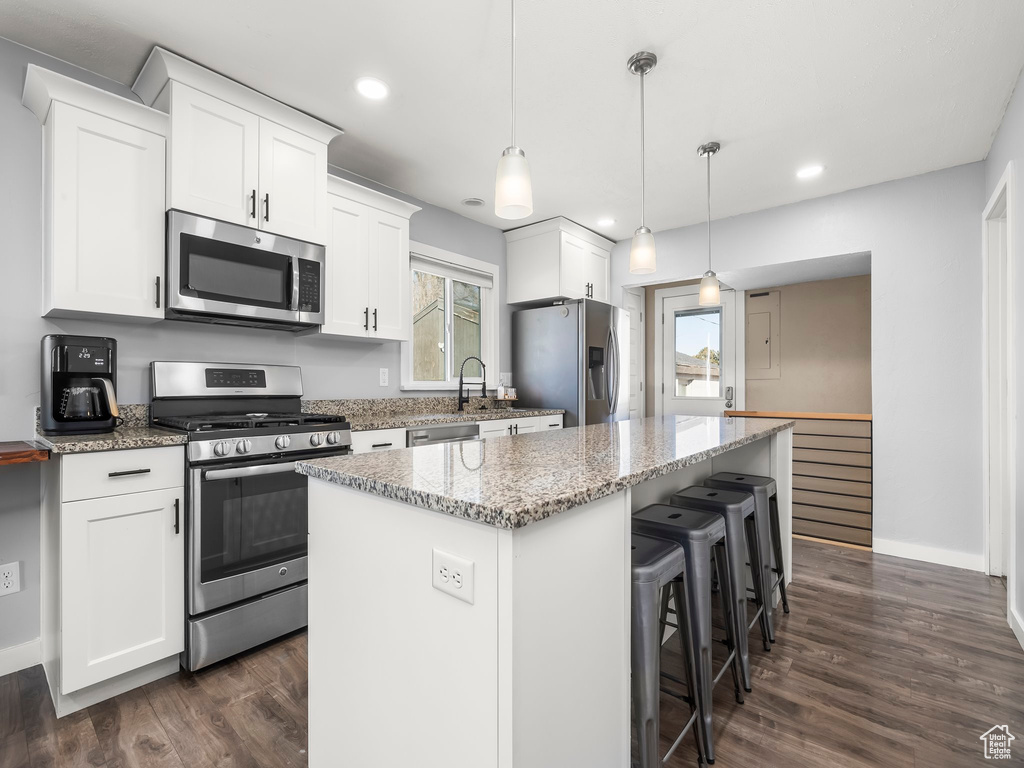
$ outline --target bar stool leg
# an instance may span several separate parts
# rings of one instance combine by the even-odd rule
[[[735,701],[740,704],[744,703],[744,688],[742,684],[742,674],[739,654],[736,644],[734,617],[734,606],[729,596],[730,590],[728,578],[728,555],[724,545],[720,543],[715,549],[714,568],[720,584],[724,585],[719,594],[719,599],[723,613],[726,636],[726,645],[732,656],[729,666],[733,677]]]
[[[685,609],[680,609],[679,613],[688,617],[684,625],[689,633],[695,669],[696,683],[692,693],[698,713],[697,724],[698,743],[703,745],[704,756],[709,764],[715,762],[712,729],[713,668],[712,649],[711,604],[711,544],[705,544],[702,552],[696,552],[693,557],[687,556],[685,566],[686,587],[684,591]]]
[[[680,649],[684,663],[687,685],[691,706],[691,712],[697,709],[697,693],[698,689],[697,672],[697,662],[692,644],[692,640],[689,611],[685,609],[685,595],[689,587],[685,573],[673,583],[672,587],[676,610],[678,628],[677,633],[680,643]],[[698,755],[698,765],[704,765],[708,746],[705,742],[706,734],[701,725],[699,713],[695,726]]]
[[[660,677],[661,626],[658,620],[659,590],[656,582],[632,584],[631,655],[632,693],[637,732],[641,768],[658,768],[661,763],[659,755]]]
[[[745,523],[750,562],[750,568],[756,603],[760,610],[760,614],[758,618],[764,650],[770,652],[773,639],[770,614],[770,599],[765,596],[770,590],[771,581],[766,582],[764,571],[762,567],[762,542],[759,533],[757,520],[752,516],[746,519]]]
[[[769,500],[770,519],[772,535],[771,536],[777,570],[781,577],[778,584],[784,613],[789,614],[790,610],[787,596],[781,532],[780,527],[777,495],[772,495]]]
[[[745,566],[746,561],[744,525],[740,523],[731,525],[727,518],[727,530],[725,539],[726,565],[724,584],[726,588],[724,592],[730,604],[733,638],[736,645],[744,691],[751,692],[751,684],[747,635],[746,590]]]

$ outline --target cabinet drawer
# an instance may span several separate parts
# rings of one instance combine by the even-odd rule
[[[535,417],[538,431],[546,431],[564,428],[563,427],[563,414],[557,414],[555,415],[543,416]]]
[[[184,485],[184,449],[180,446],[162,447],[67,455],[61,457],[61,497],[63,502],[180,487]]]
[[[353,452],[357,454],[404,448],[406,444],[406,429],[396,429],[374,430],[356,432],[352,432],[352,444]]]

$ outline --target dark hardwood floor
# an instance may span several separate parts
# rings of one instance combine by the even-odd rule
[[[777,642],[770,653],[763,652],[756,633],[751,641],[754,687],[743,706],[734,703],[728,676],[715,692],[717,768],[742,766],[817,767],[874,766],[917,768],[985,764],[979,736],[995,724],[1005,724],[1019,737],[1015,765],[1024,760],[1024,654],[1005,621],[1006,590],[1000,580],[973,573],[798,540],[794,542],[795,579],[790,592],[791,615],[777,614]],[[0,768],[274,768],[306,765],[307,696],[306,637],[300,633],[194,675],[180,673],[57,721],[40,666],[0,678]],[[667,749],[686,714],[686,706],[663,694],[663,749]],[[672,767],[696,764],[690,736],[667,765]],[[669,641],[663,658],[667,669],[679,672],[675,641]]]

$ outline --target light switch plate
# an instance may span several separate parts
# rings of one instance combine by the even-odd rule
[[[474,562],[435,548],[432,553],[432,583],[433,587],[451,596],[470,604],[474,604]]]
[[[384,387],[389,386],[389,368],[379,368],[379,382],[380,386]]]

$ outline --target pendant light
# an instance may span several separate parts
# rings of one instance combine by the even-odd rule
[[[699,300],[699,306],[716,306],[721,304],[720,285],[716,274],[711,268],[711,157],[721,149],[719,142],[709,142],[698,147],[698,155],[707,158],[707,204],[708,216],[707,220],[708,232],[708,270],[704,275],[700,283]]]
[[[532,187],[529,166],[524,153],[515,143],[515,108],[516,86],[515,51],[515,0],[511,0],[511,144],[503,151],[497,167],[495,187],[495,213],[498,217],[506,219],[521,219],[533,214]]]
[[[627,63],[628,71],[640,77],[641,195],[641,220],[640,227],[636,229],[631,245],[629,267],[629,272],[633,274],[649,274],[656,270],[656,251],[653,233],[645,224],[645,110],[644,89],[645,77],[657,63],[657,55],[644,51],[640,51],[632,56]]]

